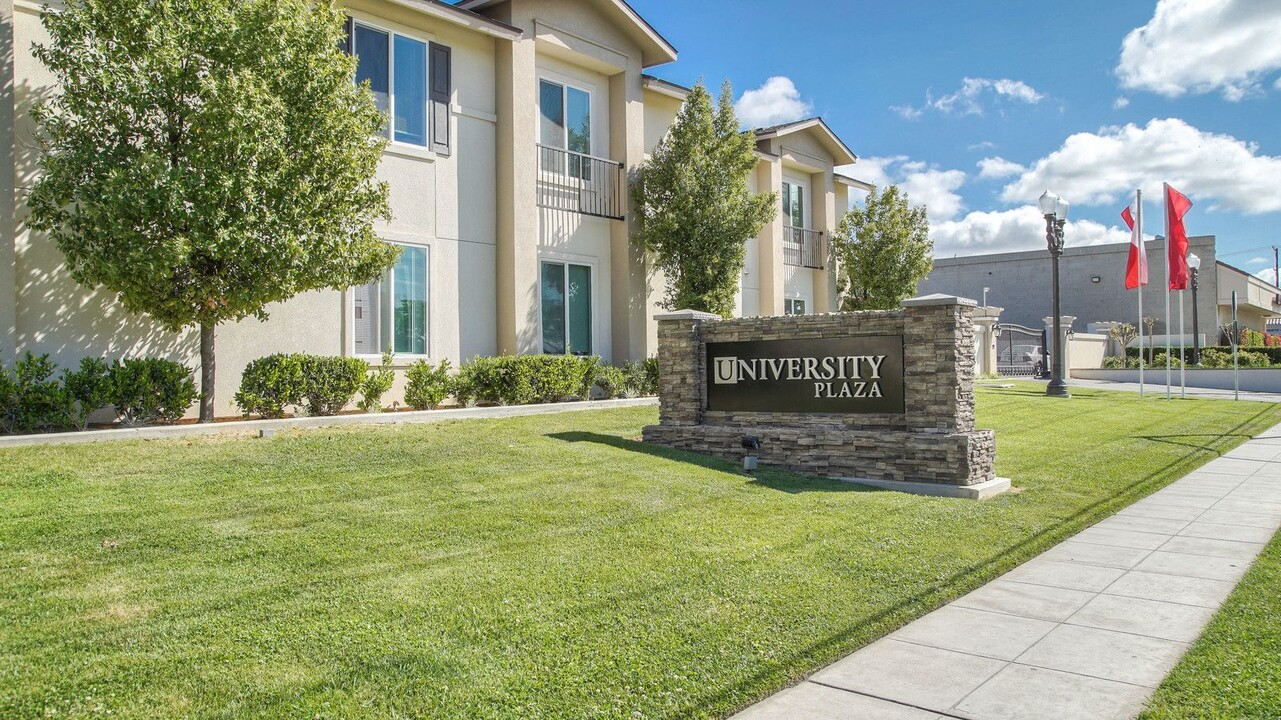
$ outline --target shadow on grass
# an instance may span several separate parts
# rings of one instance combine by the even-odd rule
[[[745,475],[735,464],[724,459],[623,438],[611,435],[579,431],[546,434],[550,438],[568,442],[590,442],[614,448],[738,475],[749,479],[747,484],[764,487],[792,494],[808,492],[884,492],[880,489],[814,476],[805,476],[778,469],[763,468],[753,475]]]
[[[1251,436],[1243,434],[1188,434],[1184,435],[1139,435],[1134,438],[1159,443],[1168,444],[1210,452],[1222,457],[1223,452],[1214,446],[1197,443],[1193,438],[1208,438],[1222,442],[1230,438],[1238,439],[1242,442],[1251,439]],[[1266,439],[1261,436],[1257,439]]]
[[[1085,506],[1056,523],[1005,546],[994,548],[993,553],[907,596],[890,607],[852,621],[842,629],[762,664],[760,669],[693,699],[674,713],[677,717],[713,711],[723,715],[748,706],[798,681],[820,667],[854,651],[1034,557],[1086,527],[1148,495],[1202,465],[1210,459],[1198,452],[1188,452],[1138,479],[1114,489],[1112,493]],[[552,434],[551,437],[572,442],[596,442],[617,448],[718,470],[734,471],[733,466],[725,461],[606,435],[582,432]],[[1251,437],[1240,431],[1250,427],[1270,409],[1265,406],[1225,433],[1200,436],[1154,436],[1147,438],[1222,455],[1228,448],[1174,442],[1171,438],[1188,437],[1216,438],[1235,447],[1235,441]],[[771,474],[769,480],[790,487],[805,483],[826,483],[784,473]],[[1033,389],[1007,388],[993,390],[1005,394],[1045,396]],[[1099,400],[1111,399],[1109,394],[1086,392],[1080,399]],[[853,491],[877,491],[851,485]],[[765,475],[756,482],[767,484]]]

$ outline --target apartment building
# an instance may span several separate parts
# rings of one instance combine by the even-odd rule
[[[383,239],[404,249],[396,265],[378,282],[348,290],[310,292],[269,308],[270,319],[224,325],[218,333],[218,415],[235,414],[232,398],[245,364],[275,351],[378,357],[389,349],[401,366],[420,358],[460,362],[479,355],[530,353],[596,354],[613,363],[642,358],[656,352],[655,314],[660,313],[664,282],[631,239],[635,221],[626,179],[667,132],[688,90],[648,73],[677,59],[676,48],[622,0],[348,0],[347,49],[358,58],[357,80],[368,81],[388,119],[389,142],[379,173],[390,185],[393,218],[378,228]],[[28,112],[38,99],[56,90],[49,74],[31,54],[32,43],[42,41],[41,2],[0,0],[0,133],[0,216],[11,219],[0,226],[0,361],[9,363],[22,352],[49,353],[63,365],[85,356],[161,355],[198,366],[198,332],[170,333],[141,316],[127,314],[110,293],[83,289],[64,271],[62,255],[49,239],[24,228],[25,194],[37,165]],[[736,310],[744,316],[836,310],[835,276],[829,262],[828,240],[851,194],[868,186],[834,171],[857,158],[820,118],[812,119],[759,130],[754,190],[780,193],[780,213],[749,244]]]

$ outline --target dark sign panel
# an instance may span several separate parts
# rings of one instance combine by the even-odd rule
[[[903,336],[896,335],[836,338],[708,343],[706,361],[708,410],[850,414],[855,413],[876,413],[899,414],[904,412]]]

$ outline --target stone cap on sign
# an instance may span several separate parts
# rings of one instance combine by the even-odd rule
[[[938,293],[911,298],[902,301],[902,307],[922,307],[952,305],[958,305],[970,307],[978,307],[978,302],[972,299]]]
[[[667,313],[663,313],[653,316],[656,321],[672,320],[695,320],[700,321],[719,320],[723,319],[720,315],[689,309],[685,309]]]

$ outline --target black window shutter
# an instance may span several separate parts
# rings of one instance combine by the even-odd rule
[[[429,65],[430,75],[429,90],[432,148],[437,154],[450,155],[452,145],[450,104],[452,91],[451,49],[447,46],[431,43],[429,47]]]
[[[351,55],[354,51],[353,37],[354,33],[354,20],[351,16],[347,16],[345,20],[343,39],[340,42],[340,49],[346,54]]]

